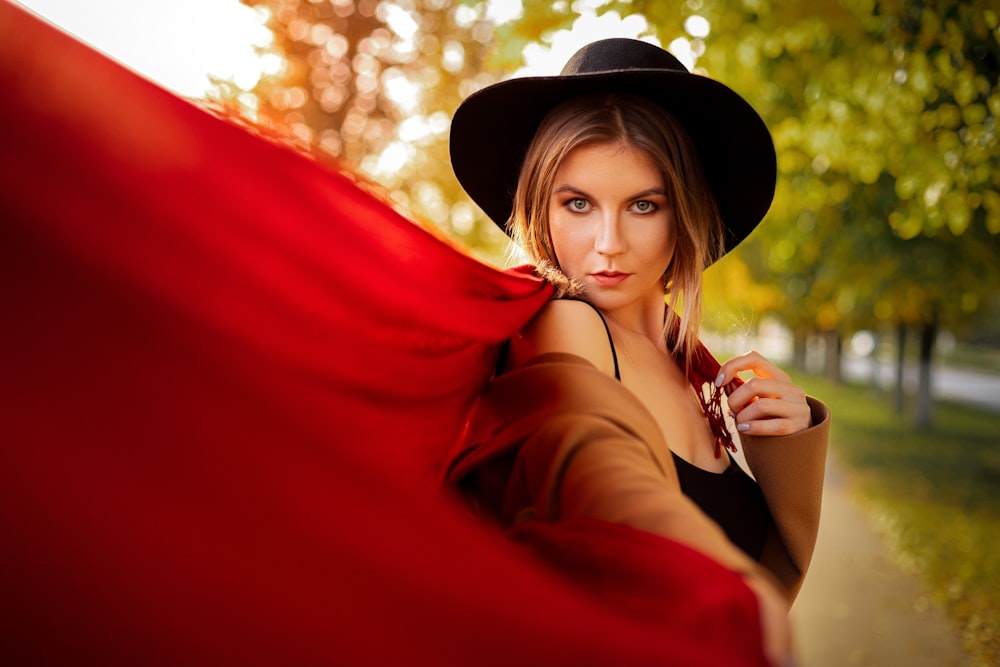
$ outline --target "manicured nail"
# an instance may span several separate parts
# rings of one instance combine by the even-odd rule
[[[750,424],[746,423],[741,423],[743,424],[738,424],[737,427],[738,431],[743,432],[747,432],[750,428]]]
[[[721,387],[725,379],[725,376],[723,372],[720,372],[716,378],[714,383],[716,387]]]

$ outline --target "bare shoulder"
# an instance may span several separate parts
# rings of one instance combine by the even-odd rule
[[[522,365],[538,355],[554,352],[570,353],[584,358],[606,373],[614,376],[614,362],[611,344],[602,319],[595,309],[587,303],[571,300],[554,300],[547,303],[531,321],[516,335],[511,339],[510,356],[510,367],[516,367]]]

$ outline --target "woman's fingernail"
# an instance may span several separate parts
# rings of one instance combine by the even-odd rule
[[[751,425],[747,423],[737,424],[737,430],[741,432],[745,432],[749,431]]]
[[[725,379],[725,376],[723,372],[720,372],[716,378],[714,383],[716,387],[721,387]]]

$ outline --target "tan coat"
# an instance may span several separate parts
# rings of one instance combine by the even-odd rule
[[[670,451],[654,418],[630,391],[580,357],[558,353],[545,355],[490,382],[476,406],[447,470],[447,480],[460,485],[483,514],[499,521],[505,529],[527,520],[553,521],[578,516],[621,523],[690,545],[737,572],[761,574],[759,566],[729,541],[722,530],[681,493]],[[801,433],[780,437],[742,437],[747,460],[764,493],[774,520],[761,560],[771,579],[779,581],[790,603],[795,597],[810,561],[817,534],[830,413],[821,402],[809,398],[815,426]]]

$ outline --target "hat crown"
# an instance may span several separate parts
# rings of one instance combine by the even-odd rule
[[[569,60],[561,71],[561,76],[569,76],[628,70],[666,70],[688,74],[688,69],[670,53],[654,45],[634,39],[618,38],[610,38],[591,43],[578,50]]]

